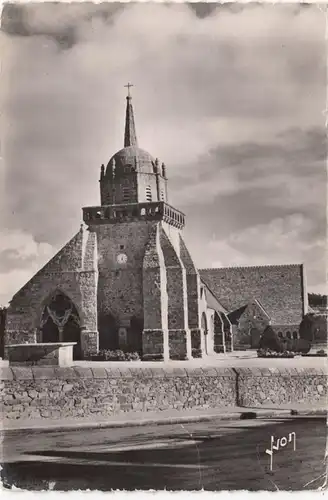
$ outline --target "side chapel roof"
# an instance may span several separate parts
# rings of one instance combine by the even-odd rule
[[[202,280],[207,285],[223,307],[229,311],[237,310],[256,298],[275,324],[291,324],[300,323],[307,304],[307,299],[303,281],[304,271],[302,264],[292,264],[288,265],[259,266],[249,267],[238,267],[203,269],[198,271]]]

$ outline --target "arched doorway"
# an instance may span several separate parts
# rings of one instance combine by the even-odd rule
[[[201,327],[204,334],[204,338],[205,350],[206,356],[208,353],[208,329],[207,320],[205,312],[202,313],[201,322]]]
[[[99,344],[99,350],[114,350],[119,348],[118,337],[118,326],[114,316],[108,312],[99,312],[98,317]]]
[[[57,290],[48,300],[42,312],[40,327],[42,336],[42,342],[77,342],[73,349],[73,359],[81,359],[82,354],[81,350],[80,331],[80,320],[78,312],[72,301],[63,293]]]

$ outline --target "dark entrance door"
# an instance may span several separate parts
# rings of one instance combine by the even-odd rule
[[[73,347],[73,359],[81,359],[82,357],[81,345],[80,336],[80,327],[75,317],[71,315],[65,325],[63,331],[63,336],[64,342],[74,342],[78,343]]]
[[[142,340],[143,324],[143,320],[142,318],[132,317],[130,321],[130,327],[128,331],[128,347],[131,352],[138,352],[141,357],[142,355]]]

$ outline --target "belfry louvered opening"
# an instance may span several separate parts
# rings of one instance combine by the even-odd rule
[[[152,200],[152,195],[151,188],[150,186],[146,186],[146,200],[147,202],[151,202]]]

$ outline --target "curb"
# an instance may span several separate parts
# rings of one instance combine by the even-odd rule
[[[0,433],[10,432],[10,433],[26,431],[46,432],[61,431],[75,431],[83,429],[123,428],[130,427],[137,427],[151,425],[168,425],[184,423],[206,422],[216,420],[224,421],[235,420],[246,420],[269,417],[304,416],[310,415],[327,416],[327,411],[323,409],[313,410],[287,410],[289,409],[273,410],[247,411],[230,412],[221,414],[215,414],[191,416],[181,416],[161,418],[145,418],[141,420],[125,420],[108,422],[104,421],[98,422],[88,422],[78,421],[66,425],[62,423],[46,426],[36,426],[25,424],[13,428],[3,426],[0,430]]]
[[[328,417],[328,410],[324,409],[319,409],[315,410],[311,409],[313,410],[290,410],[290,414],[293,416],[312,416],[310,415],[324,416]]]

